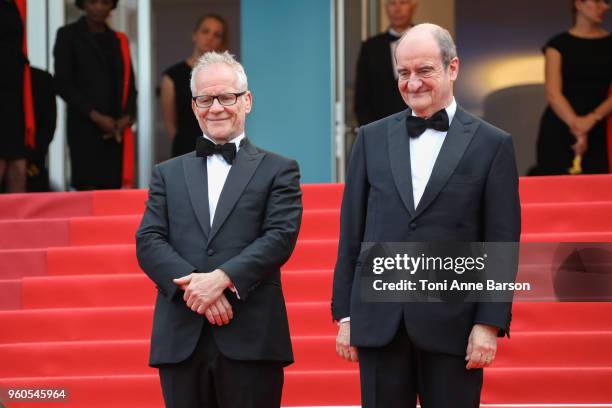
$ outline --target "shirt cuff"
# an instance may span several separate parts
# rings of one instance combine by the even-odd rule
[[[229,290],[235,294],[238,300],[241,300],[240,296],[236,288],[232,283],[229,287]]]
[[[340,324],[346,322],[350,322],[351,318],[350,320],[350,317],[345,317],[341,319],[337,322]]]

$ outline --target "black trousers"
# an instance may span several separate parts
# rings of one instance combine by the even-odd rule
[[[159,367],[159,374],[166,408],[267,408],[280,407],[281,397],[284,378],[283,365],[279,362],[253,361],[239,361],[228,359],[220,353],[215,343],[211,327],[205,323],[194,353],[186,360],[180,363],[164,365]]]
[[[464,357],[428,352],[420,349],[411,342],[402,323],[392,342],[382,348],[358,348],[360,371],[362,408],[401,408],[416,407],[417,395],[422,408],[478,408],[483,379],[483,369],[466,370]]]

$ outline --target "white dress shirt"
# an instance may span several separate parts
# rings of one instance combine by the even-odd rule
[[[220,154],[213,154],[207,157],[207,171],[210,224],[212,226],[217,205],[224,185],[231,167]],[[244,132],[242,134],[227,143],[232,143],[236,144],[236,152],[238,152],[240,143],[245,136]],[[211,138],[204,134],[202,136],[216,144]]]
[[[429,128],[417,138],[410,138],[410,158],[412,181],[413,196],[415,208],[417,207],[423,194],[432,172],[435,163],[438,156],[447,133],[446,131],[439,131]],[[451,104],[445,109],[448,115],[450,126],[456,111],[457,105],[453,97]]]

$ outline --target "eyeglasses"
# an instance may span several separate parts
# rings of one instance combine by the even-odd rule
[[[236,104],[238,97],[244,95],[247,91],[237,93],[229,93],[221,94],[216,96],[208,95],[203,95],[192,97],[192,99],[198,108],[208,108],[212,106],[215,99],[223,106],[230,106]]]

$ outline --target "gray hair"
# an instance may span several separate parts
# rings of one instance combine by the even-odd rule
[[[191,72],[190,85],[192,96],[196,96],[196,78],[200,71],[214,65],[225,65],[232,69],[236,75],[237,86],[240,91],[244,91],[248,89],[248,80],[243,66],[229,52],[225,51],[226,52],[206,52],[198,59]]]
[[[421,30],[429,32],[438,44],[440,50],[440,54],[444,69],[446,70],[449,66],[452,60],[457,57],[457,52],[455,43],[449,31],[438,25],[430,23],[423,23],[417,25],[406,31],[406,32],[402,38],[410,32],[414,30]]]
[[[432,33],[435,39],[437,40],[441,55],[442,62],[445,69],[449,67],[450,63],[453,59],[457,57],[457,53],[456,46],[451,35],[448,30],[438,26],[436,30],[435,28]]]

